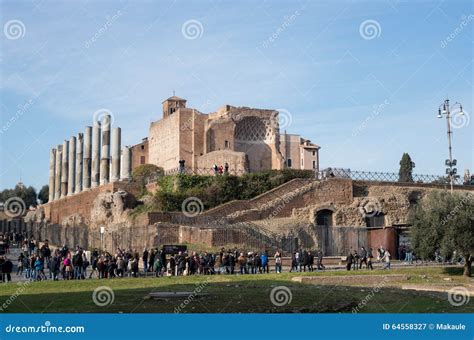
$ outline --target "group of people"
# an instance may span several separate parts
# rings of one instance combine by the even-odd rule
[[[102,279],[120,277],[137,277],[142,274],[146,275],[163,276],[230,274],[261,274],[270,272],[268,251],[258,252],[244,252],[237,249],[231,250],[221,249],[218,253],[204,252],[200,253],[181,251],[175,254],[169,254],[157,248],[149,250],[145,248],[141,254],[136,251],[119,249],[114,254],[96,249],[88,251],[79,246],[71,249],[64,245],[60,248],[51,249],[48,240],[42,244],[32,239],[26,239],[17,244],[21,251],[17,259],[17,275],[21,275],[30,280],[78,280],[92,278]],[[11,261],[6,259],[9,264],[4,264],[4,255],[0,259],[2,278],[11,279],[10,274],[13,268]],[[278,251],[273,254],[276,274],[282,272],[282,254]]]
[[[212,170],[217,177],[217,175],[228,174],[229,172],[229,165],[227,162],[223,165],[217,165],[216,163],[212,166]],[[185,160],[183,159],[181,159],[178,161],[179,165],[179,174],[185,174],[186,172]]]
[[[357,250],[351,250],[346,258],[346,268],[348,271],[353,270],[357,270],[361,269],[365,263],[365,269],[369,270],[373,270],[373,249],[371,248],[366,249],[364,246],[362,246],[359,253]],[[391,255],[389,251],[382,246],[377,249],[377,261],[384,263],[383,269],[391,269]]]
[[[305,251],[301,250],[292,254],[291,267],[290,272],[300,272],[313,271],[315,268],[314,266],[316,261],[316,270],[323,270],[326,268],[323,264],[323,254],[321,250],[316,251],[316,256],[310,251]]]
[[[226,162],[223,167],[222,165],[218,166],[217,164],[214,164],[212,168],[214,172],[214,175],[218,175],[227,174],[229,173],[229,164]]]

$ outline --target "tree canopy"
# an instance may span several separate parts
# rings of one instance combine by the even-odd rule
[[[471,270],[472,256],[474,253],[474,195],[470,194],[462,194],[458,193],[450,194],[440,191],[435,191],[425,196],[415,208],[411,217],[413,246],[417,254],[425,259],[433,258],[436,250],[440,251],[441,255],[450,258],[455,253],[463,257],[465,262],[464,275],[471,276]]]
[[[26,187],[22,183],[18,183],[13,189],[6,189],[0,192],[0,202],[4,203],[9,199],[15,197],[20,198],[25,204],[25,209],[27,209],[31,206],[37,206],[37,194],[35,189],[31,186]]]
[[[48,202],[49,200],[49,185],[44,185],[41,189],[39,193],[38,194],[38,198],[41,202],[43,204]]]

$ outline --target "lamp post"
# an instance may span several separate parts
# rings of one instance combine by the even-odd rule
[[[450,107],[449,100],[450,99],[446,99],[439,107],[438,112],[438,118],[442,118],[446,114],[447,125],[448,145],[449,155],[449,159],[445,160],[446,170],[446,174],[450,176],[450,180],[451,194],[453,191],[454,180],[457,176],[457,170],[455,167],[457,163],[457,160],[452,158],[452,137],[453,131],[452,133],[451,118],[451,110],[458,106],[459,106],[460,110],[459,114],[462,115],[464,114],[463,109],[461,104],[457,102]]]

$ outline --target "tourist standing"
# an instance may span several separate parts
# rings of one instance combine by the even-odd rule
[[[266,250],[260,257],[262,269],[263,274],[264,273],[269,273],[269,266],[268,253]]]
[[[246,274],[247,272],[246,266],[247,262],[245,257],[244,254],[245,253],[240,253],[240,255],[237,260],[237,262],[239,265],[240,270],[240,274]]]
[[[277,251],[274,256],[275,260],[275,269],[276,273],[281,273],[282,271],[282,260],[281,255],[279,251]]]
[[[143,266],[145,275],[146,275],[148,268],[148,257],[149,253],[146,247],[145,247],[143,252],[142,255]]]
[[[358,270],[359,266],[359,261],[360,257],[357,252],[357,250],[354,250],[353,259],[353,268],[354,270]]]

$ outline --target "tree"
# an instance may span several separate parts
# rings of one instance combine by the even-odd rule
[[[411,159],[411,158],[408,153],[404,153],[402,156],[400,163],[399,178],[399,182],[413,182],[413,178],[412,173],[414,166],[415,168],[415,164]]]
[[[474,255],[474,217],[472,213],[474,210],[474,196],[471,194],[465,194],[455,193],[451,195],[441,191],[435,191],[425,196],[415,208],[411,216],[412,230],[411,228],[413,246],[417,254],[425,259],[432,258],[436,250],[440,251],[441,255],[450,258],[455,253],[463,257],[465,262],[464,267],[464,276],[471,276],[472,255]]]
[[[132,179],[143,188],[151,181],[156,181],[159,177],[164,175],[164,169],[153,164],[144,164],[135,168],[132,173]]]
[[[25,211],[31,206],[37,206],[37,194],[35,189],[31,186],[27,187],[22,183],[20,182],[12,189],[6,189],[0,192],[0,202],[5,203],[9,199],[14,197],[17,202],[19,198],[23,202],[22,205]]]
[[[38,198],[41,202],[43,204],[48,202],[49,200],[49,185],[44,185],[41,189],[39,193],[38,194]]]

